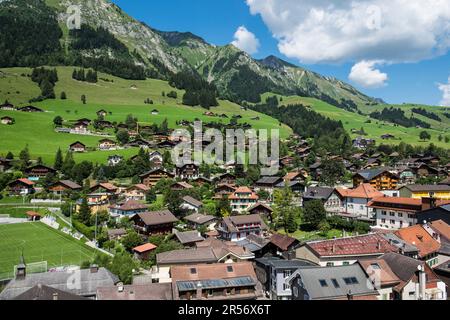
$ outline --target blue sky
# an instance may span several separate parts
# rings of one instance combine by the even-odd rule
[[[349,83],[368,95],[381,98],[390,103],[397,103],[410,102],[437,105],[443,100],[443,93],[438,87],[438,83],[447,84],[450,73],[450,55],[446,53],[430,57],[423,55],[412,63],[408,63],[409,57],[399,57],[392,53],[385,53],[387,45],[380,42],[379,48],[369,47],[365,53],[361,54],[358,48],[349,50],[349,54],[340,56],[338,61],[325,61],[326,59],[301,63],[304,59],[302,53],[296,54],[295,49],[303,50],[301,43],[294,44],[286,50],[280,50],[291,54],[289,58],[280,51],[278,46],[280,39],[273,36],[276,31],[290,38],[289,22],[280,28],[268,15],[266,7],[256,8],[259,14],[252,15],[249,7],[244,0],[162,0],[112,0],[127,13],[138,20],[143,21],[154,28],[165,31],[189,31],[216,45],[224,45],[232,42],[235,32],[242,25],[259,40],[260,47],[252,56],[259,59],[272,54],[290,62],[328,76],[332,76]],[[348,79],[353,65],[364,59],[383,60],[383,62],[376,64],[374,68],[387,75],[388,79],[383,81],[383,85],[377,88],[372,88]],[[285,7],[271,8],[273,10],[286,9],[293,0],[278,0],[285,3]],[[367,52],[376,52],[380,51],[379,58]],[[369,0],[382,5],[384,0]],[[399,48],[394,50],[403,50],[399,40]],[[259,5],[267,0],[252,0],[260,1]],[[296,40],[297,35],[293,34],[292,39]],[[405,43],[410,43],[409,39],[405,38]],[[306,3],[313,0],[300,0]],[[412,46],[412,52],[418,46]],[[440,22],[443,17],[436,17]],[[319,33],[316,38],[321,39]],[[294,26],[296,21],[292,20]]]

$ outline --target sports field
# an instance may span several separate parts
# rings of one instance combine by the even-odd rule
[[[49,268],[64,265],[79,265],[84,261],[88,260],[94,256],[94,249],[88,247],[79,241],[71,237],[49,227],[43,223],[39,222],[33,223],[25,223],[0,225],[0,278],[4,278],[13,274],[14,266],[18,264],[22,250],[24,254],[25,262],[30,263],[43,261],[47,261]]]

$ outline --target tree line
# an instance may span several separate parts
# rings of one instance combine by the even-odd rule
[[[345,130],[341,121],[336,121],[328,118],[314,111],[310,110],[303,105],[299,104],[290,105],[278,107],[273,107],[279,103],[275,98],[271,98],[268,103],[251,106],[249,108],[273,117],[292,128],[295,133],[307,138],[314,138],[313,149],[319,153],[323,151],[327,152],[331,152],[335,154],[346,154],[352,149],[352,142],[349,135]]]
[[[97,71],[89,69],[86,73],[85,71],[86,70],[82,68],[80,69],[74,69],[72,75],[72,79],[80,81],[83,81],[92,83],[96,83],[98,82],[98,78]]]
[[[399,108],[389,107],[391,108],[384,108],[381,112],[379,111],[372,112],[370,115],[372,118],[393,123],[401,126],[408,127],[415,127],[417,126],[428,129],[432,127],[430,124],[417,118],[413,117],[407,118],[404,111]]]

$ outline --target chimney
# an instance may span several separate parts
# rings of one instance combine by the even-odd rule
[[[54,301],[58,300],[58,293],[56,292],[54,293],[53,294],[53,299]]]
[[[333,242],[332,249],[332,253],[335,253],[335,248],[336,250],[335,245]]]
[[[436,206],[436,198],[432,197],[426,197],[422,198],[422,208],[421,206],[422,211],[423,211],[437,207]]]
[[[418,267],[418,271],[419,289],[419,300],[426,300],[426,293],[425,295],[426,287],[426,280],[425,265],[419,265]]]
[[[353,300],[353,295],[351,290],[349,290],[347,296],[348,300]]]
[[[377,250],[381,250],[381,242],[382,241],[378,240],[377,245]]]
[[[26,277],[26,266],[23,254],[23,252],[20,258],[20,261],[16,268],[16,275],[15,273],[16,280],[24,280]]]
[[[99,269],[98,265],[94,264],[92,265],[91,265],[90,269],[90,273],[97,273]]]

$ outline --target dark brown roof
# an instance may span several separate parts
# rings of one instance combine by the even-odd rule
[[[421,185],[415,184],[417,185],[408,185],[403,187],[413,192],[428,191],[432,191],[430,192],[437,191],[450,191],[450,186],[448,185]]]
[[[197,213],[190,215],[189,215],[183,218],[188,221],[199,224],[203,224],[216,219],[216,217],[209,215],[207,215]]]
[[[254,223],[260,223],[262,228],[263,229],[267,229],[267,227],[259,214],[252,214],[250,215],[244,215],[225,217],[224,216],[223,221],[227,226],[229,230],[229,231],[236,232],[238,231],[236,226],[238,225]]]
[[[135,200],[129,200],[120,206],[112,206],[112,208],[115,208],[119,210],[126,211],[130,211],[140,209],[147,209],[148,207],[148,206],[139,202]]]
[[[171,283],[150,283],[143,285],[127,285],[123,286],[123,290],[121,291],[118,290],[118,286],[102,287],[97,289],[97,299],[100,300],[168,300],[172,300],[172,292]]]
[[[164,211],[157,211],[140,213],[134,216],[139,216],[146,225],[156,225],[169,223],[173,223],[178,221],[178,219],[173,215],[171,211],[167,210],[162,210]]]
[[[14,298],[14,300],[87,300],[87,298],[70,293],[41,284],[38,284]]]
[[[60,180],[57,184],[59,183],[71,189],[77,190],[75,189],[81,189],[82,187],[76,183],[72,181],[68,180]]]
[[[291,245],[297,242],[298,242],[298,240],[289,236],[276,233],[271,236],[270,241],[272,243],[276,246],[284,251],[287,251]]]
[[[173,250],[157,254],[156,257],[157,264],[177,264],[200,263],[210,263],[217,262],[217,259],[212,249],[208,247],[202,247],[203,248]]]
[[[186,196],[182,198],[183,200],[184,201],[197,207],[201,207],[203,204],[202,202],[190,196]]]

